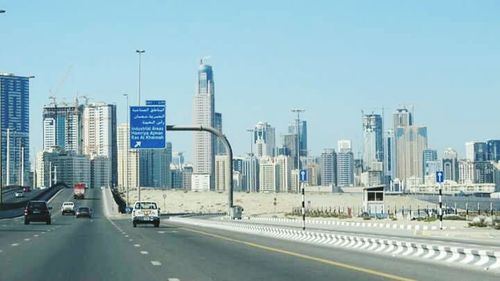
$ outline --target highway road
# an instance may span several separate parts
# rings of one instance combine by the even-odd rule
[[[59,209],[63,201],[72,201],[72,190],[62,190],[50,204],[53,208],[53,225],[37,224],[24,225],[21,218],[0,220],[0,280],[73,280],[166,280],[171,281],[240,280],[244,281],[269,280],[423,280],[498,280],[499,276],[484,272],[383,256],[347,250],[328,248],[295,242],[171,223],[163,220],[160,228],[145,226],[133,228],[130,219],[107,219],[103,212],[101,190],[88,190],[88,199],[80,201],[76,204],[92,207],[95,216],[91,219],[77,219],[72,216],[61,216]]]

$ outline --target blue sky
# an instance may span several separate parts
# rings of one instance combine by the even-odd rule
[[[335,147],[338,139],[351,138],[358,152],[361,147],[361,110],[385,109],[386,128],[392,126],[391,114],[401,104],[414,105],[416,124],[429,126],[429,146],[440,151],[447,147],[454,147],[463,155],[465,141],[500,138],[499,114],[500,102],[500,2],[496,1],[213,1],[89,1],[0,1],[0,8],[8,11],[0,16],[0,71],[36,76],[31,85],[31,146],[37,150],[42,147],[41,122],[42,105],[48,103],[49,90],[61,89],[56,93],[58,100],[71,101],[76,94],[90,96],[92,101],[101,101],[118,104],[119,121],[125,121],[125,92],[135,103],[137,92],[137,47],[147,50],[143,60],[143,98],[168,100],[168,124],[190,124],[198,61],[200,57],[209,55],[214,69],[216,93],[216,110],[223,113],[224,130],[233,145],[236,155],[249,151],[249,134],[245,131],[259,121],[268,121],[275,127],[279,138],[294,117],[289,109],[297,107],[304,108],[309,131],[309,149],[317,156],[323,148]],[[175,132],[168,135],[176,151],[184,151],[189,155],[193,146],[190,133]],[[65,84],[57,86],[70,68]]]

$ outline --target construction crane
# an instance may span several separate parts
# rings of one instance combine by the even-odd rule
[[[56,101],[56,97],[54,96],[49,96],[49,99],[53,101],[48,105],[50,105],[51,104],[55,106],[57,105]]]
[[[58,95],[57,94],[60,90],[64,84],[72,70],[73,66],[74,65],[70,65],[66,71],[63,76],[54,87],[52,87],[49,91],[50,95],[54,97]],[[55,98],[54,101],[55,103]]]

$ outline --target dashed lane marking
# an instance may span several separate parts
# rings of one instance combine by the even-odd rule
[[[164,234],[166,232],[164,231],[158,231],[159,234]]]
[[[129,242],[132,242],[133,240],[134,239],[129,239]]]
[[[157,261],[151,261],[151,264],[154,266],[161,266],[161,262]]]
[[[180,279],[176,278],[169,278],[166,280],[171,281],[180,281]]]
[[[39,235],[38,234],[34,234],[33,237],[39,237]]]
[[[20,245],[18,243],[14,243],[10,245],[13,247],[16,247]]]
[[[30,241],[30,238],[25,238],[24,241]]]
[[[134,244],[134,247],[140,247],[140,244]]]
[[[139,252],[143,255],[148,255],[149,254],[148,251],[141,251]]]

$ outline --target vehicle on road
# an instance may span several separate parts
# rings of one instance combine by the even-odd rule
[[[85,198],[84,193],[85,195],[86,184],[84,183],[75,183],[74,186],[73,191],[74,189],[74,196],[73,194],[74,199],[83,199]]]
[[[90,208],[88,207],[80,206],[82,207],[78,207],[76,211],[76,218],[91,218],[92,216],[92,212]]]
[[[137,201],[134,205],[132,212],[132,217],[133,227],[135,227],[139,224],[153,224],[155,228],[160,226],[160,210],[156,202],[148,201]]]
[[[72,213],[70,214],[75,215],[75,204],[72,202],[64,202],[61,207],[61,212],[63,216],[67,213]]]
[[[16,191],[15,194],[15,198],[20,198],[24,197],[24,192],[22,191]]]
[[[24,192],[31,192],[32,191],[30,186],[24,186],[23,189]]]
[[[50,225],[51,223],[51,216],[50,211],[52,208],[47,205],[47,202],[43,201],[29,201],[25,209],[24,214],[24,224],[28,224],[31,222],[46,222],[46,224]]]

